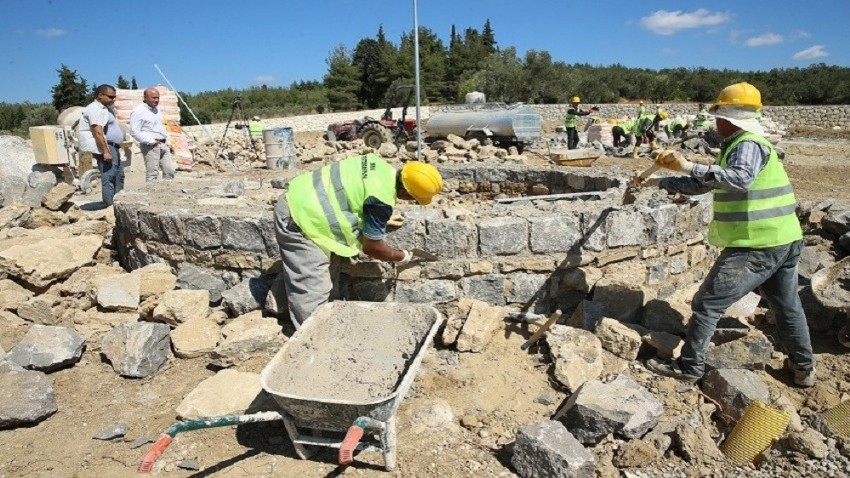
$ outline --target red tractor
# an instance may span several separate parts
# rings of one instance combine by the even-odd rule
[[[325,139],[332,141],[350,141],[358,139],[362,139],[367,147],[377,149],[384,143],[402,144],[415,135],[416,123],[415,118],[406,118],[407,111],[414,89],[412,85],[398,85],[391,95],[386,109],[379,120],[369,116],[356,120],[339,122],[329,125],[325,134]],[[402,106],[401,118],[393,120],[392,107]]]

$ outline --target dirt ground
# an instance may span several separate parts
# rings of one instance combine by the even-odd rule
[[[437,346],[427,354],[410,394],[402,402],[398,414],[397,468],[391,473],[384,472],[382,456],[374,451],[355,455],[355,466],[343,469],[335,465],[335,452],[325,448],[310,460],[298,460],[281,424],[254,424],[181,433],[160,460],[152,475],[174,477],[324,477],[339,476],[470,477],[510,476],[510,445],[519,426],[551,417],[566,395],[552,378],[552,367],[541,349],[519,350],[535,328],[508,322],[505,328],[483,352],[460,354]],[[59,412],[38,424],[0,432],[0,477],[131,477],[150,444],[131,450],[130,443],[141,437],[155,438],[175,421],[175,407],[200,382],[216,373],[203,358],[185,360],[173,358],[157,373],[146,379],[121,379],[100,356],[98,340],[90,340],[80,363],[50,374],[54,381]],[[814,201],[831,197],[850,200],[847,174],[850,169],[850,138],[812,138],[816,134],[807,131],[806,137],[789,137],[781,143],[787,154],[785,162],[799,199]],[[817,386],[806,390],[791,388],[778,359],[760,376],[773,388],[783,391],[806,416],[835,405],[850,392],[850,361],[831,333],[814,333],[813,340],[819,363]],[[623,370],[663,400],[667,411],[693,412],[700,399],[695,390],[683,388],[674,380],[652,376],[636,363],[629,364],[606,354],[606,377]],[[623,171],[642,171],[648,164],[647,160],[601,158],[595,166],[618,167]],[[110,442],[91,439],[94,434],[121,421],[130,425],[125,438]],[[26,329],[0,322],[0,344],[7,352],[22,336]],[[272,356],[264,356],[239,364],[237,370],[259,373]],[[672,457],[656,461],[650,468],[658,470],[669,463],[682,468],[689,466]],[[200,471],[177,469],[177,461],[198,460]],[[619,476],[608,461],[599,476]],[[776,333],[770,325],[762,326],[767,335]],[[136,170],[132,180],[140,184]]]

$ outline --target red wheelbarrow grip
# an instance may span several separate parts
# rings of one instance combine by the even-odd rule
[[[364,429],[356,425],[352,425],[348,430],[344,439],[339,449],[338,460],[339,465],[350,465],[353,461],[353,455],[364,433]]]
[[[151,472],[154,464],[163,453],[173,440],[173,438],[167,434],[163,433],[158,438],[151,449],[148,452],[142,459],[136,472],[146,474]]]

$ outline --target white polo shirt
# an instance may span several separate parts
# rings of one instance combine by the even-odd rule
[[[77,135],[80,151],[88,153],[97,154],[101,153],[95,141],[91,128],[94,124],[105,128],[109,120],[109,112],[106,106],[95,100],[84,109],[78,125]]]
[[[161,140],[167,140],[168,136],[160,111],[156,108],[152,108],[145,103],[141,103],[134,108],[130,117],[130,133],[133,138],[141,144],[150,145],[154,145]]]

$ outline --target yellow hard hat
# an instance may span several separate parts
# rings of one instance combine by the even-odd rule
[[[401,179],[405,190],[415,198],[420,205],[427,205],[431,203],[433,196],[441,192],[442,188],[442,178],[438,170],[433,166],[429,164],[417,161],[409,161],[403,167],[401,173]]]
[[[726,87],[720,93],[715,103],[710,109],[712,113],[722,106],[737,106],[749,108],[755,110],[759,110],[763,108],[760,91],[754,86],[746,82],[741,82]]]
[[[661,119],[664,120],[668,119],[669,115],[667,112],[662,110],[658,114]]]
[[[577,96],[573,96],[570,101],[572,103],[580,103],[581,101],[579,97]]]

